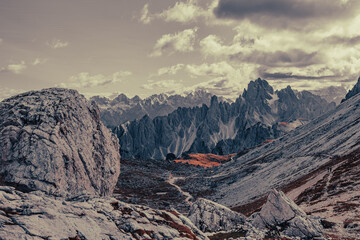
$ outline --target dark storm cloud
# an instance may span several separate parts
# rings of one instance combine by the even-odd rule
[[[273,67],[304,67],[315,64],[321,62],[321,58],[317,52],[308,53],[300,49],[291,49],[287,51],[282,51],[268,52],[256,50],[251,52],[252,53],[245,54],[241,52],[230,56],[230,59],[241,62],[246,62],[260,64],[264,66]]]
[[[332,36],[328,38],[324,39],[324,42],[331,44],[343,45],[352,46],[360,44],[360,35],[353,37],[352,37]]]
[[[284,79],[289,79],[308,80],[312,80],[327,79],[332,78],[337,76],[312,76],[294,75],[294,74],[290,72],[286,73],[279,72],[273,73],[263,72],[261,74],[263,78],[272,80],[273,79],[279,80]]]
[[[360,1],[356,0],[350,0],[345,3],[338,0],[278,0],[220,0],[218,6],[214,9],[214,13],[218,18],[249,19],[254,22],[277,27],[291,24],[291,22],[295,22],[302,20],[327,19],[341,18],[353,16],[355,12],[360,5]],[[280,21],[279,20],[289,20],[290,22]],[[309,23],[313,23],[310,20]]]

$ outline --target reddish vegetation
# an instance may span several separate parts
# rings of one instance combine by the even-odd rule
[[[180,163],[187,163],[193,165],[195,165],[207,168],[210,167],[218,166],[226,162],[230,161],[232,157],[236,155],[237,154],[223,155],[223,156],[212,154],[203,154],[199,153],[197,154],[188,154],[185,158],[174,160],[175,162]]]
[[[279,122],[278,125],[281,126],[288,126],[290,124],[286,122]]]
[[[250,203],[238,206],[231,208],[232,210],[243,214],[248,217],[254,213],[260,211],[262,207],[265,203],[267,199],[267,196],[264,196]]]
[[[275,139],[269,139],[265,141],[262,143],[264,144],[275,141]]]
[[[196,240],[198,239],[195,234],[191,231],[191,229],[184,225],[179,224],[174,221],[168,214],[164,213],[160,215],[160,216],[166,220],[168,225],[173,228],[177,230],[178,230],[182,237],[185,237],[191,239]]]

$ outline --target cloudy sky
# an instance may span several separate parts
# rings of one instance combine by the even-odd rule
[[[360,72],[360,1],[356,0],[171,0],[60,0],[0,0],[0,99],[23,91],[57,86],[77,89],[86,96],[99,95],[109,96],[114,93],[124,93],[131,97],[135,95],[145,97],[155,93],[176,91],[180,92],[202,89],[230,98],[238,95],[249,81],[259,77],[267,79],[274,87],[279,89],[290,85],[296,89],[316,89],[332,85],[349,87],[355,83]]]

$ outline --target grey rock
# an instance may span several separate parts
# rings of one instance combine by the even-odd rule
[[[242,214],[235,212],[226,207],[212,201],[200,198],[194,202],[191,207],[189,213],[187,217],[203,232],[211,232],[224,231],[235,230],[245,225],[246,219]]]
[[[262,230],[267,230],[269,235],[272,237],[278,237],[285,236],[305,239],[324,238],[322,231],[322,227],[319,221],[312,219],[290,199],[281,191],[273,190],[269,195],[267,201],[259,213],[253,214],[250,218],[251,224],[256,228]]]
[[[87,192],[91,194],[110,195],[115,187],[120,170],[120,164],[119,145],[116,139],[111,133],[101,122],[98,107],[88,101],[81,95],[77,91],[57,88],[28,92],[6,99],[0,103],[0,183],[7,185],[12,185],[24,191],[40,190],[49,194],[60,195],[69,195],[81,192]]]

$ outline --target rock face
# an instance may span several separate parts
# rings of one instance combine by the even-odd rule
[[[247,148],[251,148],[267,140],[276,138],[285,133],[278,125],[279,122],[292,122],[299,118],[312,119],[335,107],[335,103],[329,104],[323,99],[308,92],[295,93],[290,87],[276,92],[265,80],[258,79],[249,83],[248,89],[232,104],[225,102],[218,101],[217,97],[213,96],[209,107],[205,105],[201,107],[187,108],[179,108],[167,116],[163,116],[152,119],[146,115],[142,119],[122,124],[113,130],[120,139],[120,152],[123,158],[139,158],[146,159],[153,158],[164,159],[168,153],[174,153],[178,158],[183,152],[210,153],[223,155],[238,152]]]
[[[26,239],[31,240],[54,239],[121,240],[126,239],[130,240],[151,239],[159,240],[164,239],[192,239],[207,240],[208,238],[190,222],[187,218],[175,211],[164,211],[156,210],[143,206],[127,204],[120,202],[113,198],[99,198],[86,195],[80,195],[70,199],[50,197],[41,192],[23,193],[11,187],[0,187],[0,239],[7,240],[11,240]]]
[[[287,236],[290,237],[299,237],[302,239],[311,239],[324,237],[322,233],[322,228],[319,221],[312,219],[306,215],[307,214],[283,193],[273,190],[269,195],[266,204],[262,208],[260,212],[254,214],[250,217],[252,225],[256,228],[263,229],[267,231],[268,236],[275,237]]]
[[[4,185],[12,185],[24,191],[40,190],[52,195],[65,195],[74,194],[84,191],[93,194],[107,195],[111,194],[116,184],[120,169],[120,156],[118,152],[119,146],[116,139],[100,121],[99,111],[96,105],[89,102],[81,95],[77,91],[64,89],[45,89],[43,90],[24,93],[5,100],[0,103],[0,182]]]
[[[156,94],[144,99],[137,96],[129,99],[124,93],[111,100],[105,97],[95,96],[90,99],[96,102],[101,109],[100,116],[102,121],[107,127],[112,128],[129,121],[131,121],[142,118],[144,115],[148,115],[150,118],[154,118],[158,116],[164,116],[174,111],[179,107],[191,107],[200,106],[204,104],[209,105],[212,94],[204,91],[196,91],[185,96],[178,95]]]
[[[342,102],[343,102],[356,95],[359,93],[360,93],[360,78],[359,76],[358,81],[352,89],[346,94],[345,99],[342,100]]]
[[[224,231],[235,230],[244,225],[246,221],[245,216],[239,213],[233,211],[226,207],[206,199],[199,198],[196,202],[194,202],[187,217],[203,232],[211,232]]]

